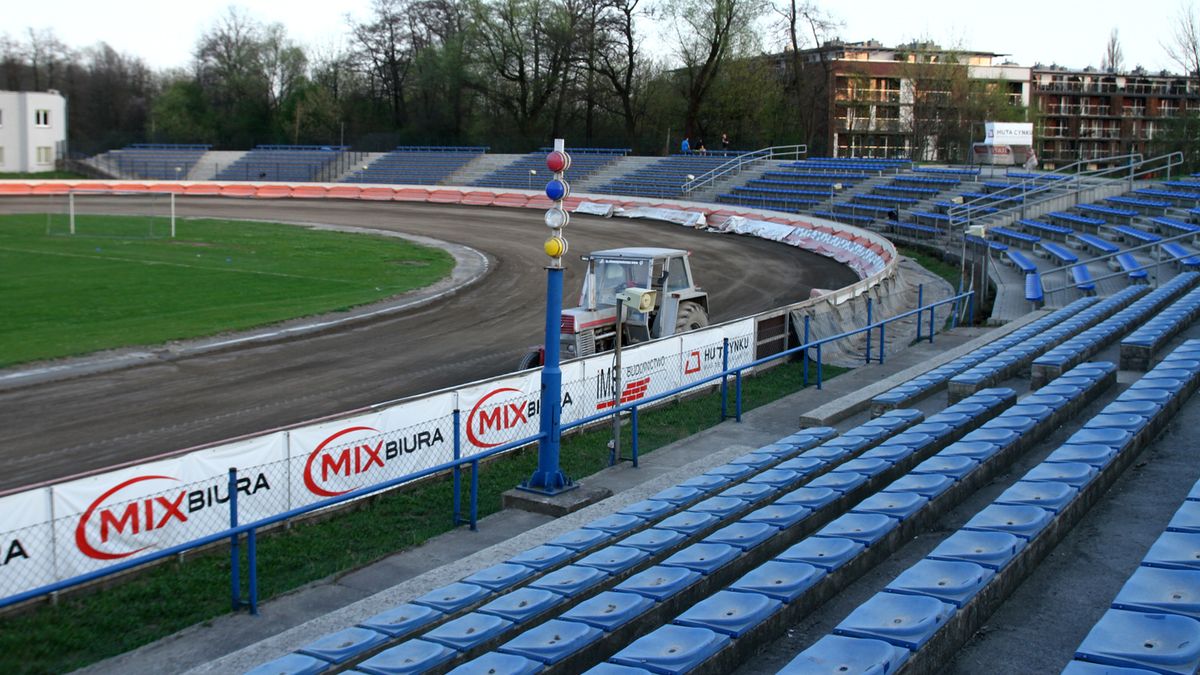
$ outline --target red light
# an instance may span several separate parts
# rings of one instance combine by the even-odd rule
[[[571,162],[568,154],[560,151],[553,151],[546,157],[546,166],[552,172],[557,173],[565,171],[570,167]]]

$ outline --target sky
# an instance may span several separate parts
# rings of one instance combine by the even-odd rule
[[[1051,64],[1080,68],[1099,65],[1111,30],[1117,27],[1127,70],[1141,64],[1149,70],[1179,70],[1162,47],[1187,0],[1094,0],[1086,3],[1057,0],[1010,0],[1002,3],[971,0],[817,0],[817,4],[840,21],[839,36],[846,41],[877,40],[888,46],[917,39],[930,39],[945,46],[1005,54],[1020,65]],[[348,16],[364,20],[370,13],[370,0],[239,0],[232,2],[164,2],[160,0],[59,0],[46,7],[34,2],[8,2],[0,32],[21,38],[29,28],[50,28],[65,43],[78,49],[104,40],[119,51],[140,56],[153,68],[187,67],[198,37],[233,3],[261,22],[282,22],[293,40],[312,47],[344,43]]]

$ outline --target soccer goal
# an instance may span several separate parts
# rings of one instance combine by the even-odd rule
[[[65,193],[48,195],[49,203],[46,210],[46,235],[55,235],[136,239],[155,238],[174,238],[176,234],[176,193],[83,189],[72,189]]]

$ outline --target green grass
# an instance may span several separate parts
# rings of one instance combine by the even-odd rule
[[[45,172],[0,172],[0,179],[86,179],[89,177],[79,173],[67,171],[47,171]]]
[[[960,282],[960,268],[944,261],[939,257],[919,248],[907,247],[897,247],[900,254],[912,258],[923,267],[946,280],[957,293]]]
[[[428,285],[452,271],[453,260],[446,252],[389,237],[326,232],[286,225],[210,219],[177,221],[177,238],[163,237],[169,227],[163,218],[116,216],[78,216],[76,235],[67,235],[61,215],[0,215],[0,297],[4,297],[5,319],[0,326],[0,366],[125,346],[153,344],[263,325],[296,317],[347,309]]]
[[[65,599],[22,615],[0,619],[0,673],[50,673],[71,670],[114,656],[228,612],[229,553],[210,553],[155,568],[105,591]],[[369,500],[362,508],[338,514],[327,520],[297,525],[288,531],[264,535],[258,543],[260,598],[264,600],[336,574],[347,572],[453,529],[451,519],[452,485],[448,477]],[[639,414],[639,445],[642,455],[719,423],[720,395],[714,391]],[[480,471],[480,518],[501,510],[501,494],[528,477],[537,466],[536,452],[528,451],[494,460]],[[563,472],[578,479],[607,467],[609,428],[564,437],[561,452]],[[743,410],[751,410],[803,388],[802,368],[792,362],[743,381]],[[822,377],[829,379],[847,370],[825,365]],[[627,453],[631,443],[627,424],[622,447]],[[469,472],[464,472],[464,487],[469,485]],[[815,380],[815,364],[810,375]]]

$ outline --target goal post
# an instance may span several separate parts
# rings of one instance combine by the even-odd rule
[[[129,191],[79,188],[48,196],[46,234],[53,235],[126,238],[131,239],[158,238],[173,238],[177,236],[176,193],[170,192]]]

